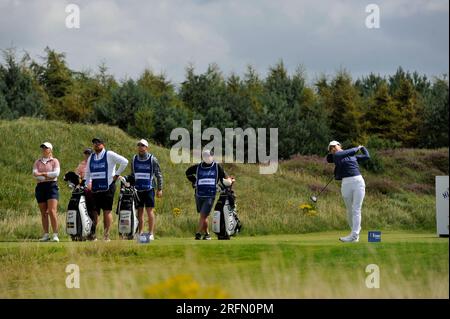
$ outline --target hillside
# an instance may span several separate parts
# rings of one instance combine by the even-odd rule
[[[31,175],[32,163],[40,155],[39,144],[48,139],[54,146],[54,155],[61,161],[62,173],[74,169],[82,158],[81,152],[84,147],[89,146],[92,136],[103,136],[107,142],[107,147],[129,158],[134,154],[136,140],[117,128],[104,125],[67,124],[62,122],[24,118],[14,121],[0,121],[1,140],[0,175],[0,240],[35,239],[41,234],[39,211],[34,196],[34,181]],[[244,235],[287,234],[334,230],[347,230],[344,209],[337,182],[333,182],[319,200],[317,216],[305,216],[299,208],[300,204],[308,201],[309,196],[323,185],[331,174],[333,167],[325,163],[322,158],[313,156],[300,156],[281,163],[278,173],[271,175],[259,175],[257,165],[225,164],[225,170],[237,177],[236,190],[239,214],[244,224]],[[380,175],[364,171],[367,185],[367,194],[363,210],[363,229],[435,231],[434,175],[448,175],[448,149],[429,150],[398,149],[378,152],[378,157],[384,162],[384,171]],[[194,207],[193,191],[184,174],[188,164],[172,164],[169,159],[169,150],[152,144],[149,150],[159,159],[164,176],[164,196],[156,202],[157,222],[157,235],[174,237],[191,236],[196,227],[197,217]],[[64,212],[70,196],[70,191],[60,177],[60,200],[58,210],[62,226],[65,216]],[[172,214],[173,208],[181,208],[181,213],[178,217]],[[114,231],[117,226],[115,217]]]

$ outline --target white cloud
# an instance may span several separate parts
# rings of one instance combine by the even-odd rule
[[[332,72],[342,65],[356,74],[371,72],[393,72],[399,64],[408,68],[431,74],[448,72],[448,0],[381,0],[367,1],[379,4],[381,11],[381,30],[368,30],[364,25],[366,3],[358,0],[348,1],[279,0],[213,1],[183,0],[164,1],[86,0],[63,1],[57,0],[0,0],[0,48],[9,47],[12,43],[20,49],[25,49],[36,57],[48,45],[58,51],[66,52],[70,67],[77,69],[86,68],[94,69],[103,60],[118,78],[126,76],[136,77],[147,67],[159,72],[164,72],[175,81],[182,81],[187,63],[193,62],[199,71],[204,71],[209,63],[216,61],[226,74],[232,71],[243,73],[247,63],[252,64],[262,73],[282,57],[292,72],[298,64],[303,64],[309,73]],[[79,4],[81,11],[81,29],[65,29],[65,5],[72,2]]]

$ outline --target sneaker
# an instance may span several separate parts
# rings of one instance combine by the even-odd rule
[[[349,236],[341,237],[338,239],[342,242],[359,242],[359,236],[355,235],[347,235]]]
[[[152,240],[150,241],[154,240],[154,235],[152,234],[149,235],[149,240]]]
[[[47,233],[45,234],[44,234],[42,238],[39,239],[40,242],[46,242],[50,240],[49,234]]]
[[[90,241],[97,241],[96,235],[94,234],[90,234],[87,236],[87,240]]]
[[[59,242],[59,239],[57,234],[54,234],[51,241],[54,242]]]
[[[111,241],[109,237],[110,236],[104,236],[104,241],[106,242],[110,242]]]
[[[195,240],[200,240],[201,238],[201,233],[196,233],[195,236]]]
[[[203,236],[203,240],[211,240],[211,237],[209,233],[207,233]]]

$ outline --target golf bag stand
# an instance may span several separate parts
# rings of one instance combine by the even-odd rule
[[[219,240],[229,240],[231,236],[234,236],[241,231],[242,225],[238,217],[236,204],[235,197],[234,193],[230,186],[228,187],[220,184],[220,195],[214,209],[212,229],[217,236]]]
[[[90,235],[93,224],[93,222],[89,214],[87,207],[85,192],[85,187],[79,185],[79,176],[73,172],[68,172],[63,179],[68,182],[69,186],[72,190],[72,194],[68,206],[66,221],[66,233],[70,236],[73,241],[85,241],[88,235]]]
[[[120,236],[125,239],[133,239],[138,229],[138,222],[136,204],[137,196],[137,192],[132,182],[131,181],[131,177],[127,176],[127,178],[122,178],[120,183],[121,183],[120,193],[116,213],[119,217],[118,227],[118,231]]]

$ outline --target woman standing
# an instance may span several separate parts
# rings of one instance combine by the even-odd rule
[[[91,148],[85,148],[83,152],[83,160],[80,162],[75,171],[76,174],[79,175],[80,179],[82,180],[84,179],[86,170],[87,162],[89,158],[93,151]]]
[[[57,181],[57,178],[60,173],[60,166],[59,161],[55,158],[53,158],[52,151],[53,148],[51,143],[46,142],[40,145],[42,153],[42,157],[35,161],[33,168],[33,176],[37,179],[37,184],[35,190],[35,196],[39,206],[44,234],[40,241],[50,241],[49,230],[49,216],[53,232],[52,241],[58,242],[57,207],[59,196]]]
[[[365,147],[360,145],[360,146],[346,150],[343,150],[340,143],[336,141],[330,141],[328,148],[329,154],[327,157],[327,162],[335,164],[335,170],[334,172],[336,180],[342,180],[341,189],[341,193],[344,200],[347,211],[348,222],[351,229],[350,235],[339,238],[340,241],[345,242],[358,242],[361,228],[361,210],[363,201],[365,194],[365,182],[360,172],[359,168],[358,161],[366,160],[370,158],[369,153]],[[361,155],[355,155],[360,149],[363,154]]]

